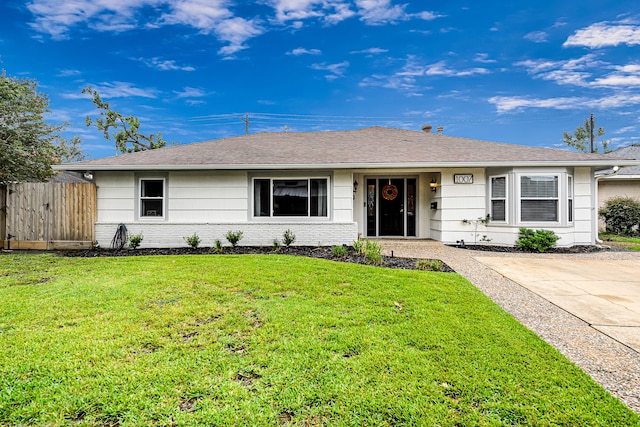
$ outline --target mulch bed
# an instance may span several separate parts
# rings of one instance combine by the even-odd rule
[[[544,252],[548,254],[575,254],[601,252],[608,252],[625,251],[625,249],[621,247],[590,245],[577,245],[570,247],[553,247]],[[532,253],[514,246],[481,245],[477,244],[475,245],[452,245],[453,247],[477,251],[483,251],[507,253]]]
[[[282,247],[276,250],[270,247],[236,246],[238,247],[224,247],[222,255],[261,254],[281,254],[325,259],[340,262],[346,262],[358,264],[369,264],[364,256],[356,253],[352,247],[345,247],[347,254],[343,257],[337,257],[333,255],[332,247],[318,247],[300,246]],[[89,250],[61,251],[60,256],[79,257],[107,257],[165,255],[184,255],[205,254],[216,255],[208,247],[196,248],[183,247],[185,248],[140,248],[136,249],[124,248],[119,250],[98,248]],[[383,256],[380,267],[410,270],[416,270],[418,259],[414,258],[403,258]],[[442,272],[455,272],[449,266],[443,263]]]

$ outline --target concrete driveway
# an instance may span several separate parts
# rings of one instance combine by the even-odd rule
[[[479,256],[473,258],[511,280],[519,284],[586,322],[594,328],[640,352],[640,263],[636,260],[604,260],[555,258],[485,257]]]

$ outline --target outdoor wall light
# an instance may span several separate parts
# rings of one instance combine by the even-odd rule
[[[439,185],[438,184],[434,177],[429,184],[429,186],[432,192],[434,193],[436,192]]]
[[[358,180],[354,180],[353,185],[353,199],[357,198],[356,197],[357,190],[359,185],[357,181]]]

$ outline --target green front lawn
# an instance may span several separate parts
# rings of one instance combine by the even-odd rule
[[[640,418],[601,388],[582,371],[499,308],[462,277],[457,274],[394,270],[281,255],[205,256],[170,256],[86,259],[24,254],[0,256],[0,425],[32,425],[143,426],[154,425],[261,426],[293,425],[326,426],[405,426],[546,425],[589,426],[640,425]]]
[[[612,234],[601,233],[599,236],[600,239],[607,243],[627,249],[640,251],[640,238],[636,237],[630,237],[620,236]]]

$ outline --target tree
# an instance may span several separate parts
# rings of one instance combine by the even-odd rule
[[[605,132],[603,127],[598,127],[596,131],[595,123],[595,119],[592,114],[590,118],[586,119],[584,124],[576,129],[573,135],[567,132],[563,132],[563,142],[569,146],[583,152],[592,152],[596,153],[599,152],[598,143],[594,138],[603,136]],[[608,152],[609,141],[600,141],[604,153]],[[593,133],[593,147],[591,143],[592,131]]]
[[[154,149],[163,147],[167,145],[167,141],[163,140],[161,132],[147,136],[139,132],[140,123],[138,118],[133,116],[124,116],[120,113],[112,110],[108,102],[103,100],[97,91],[90,86],[88,86],[81,91],[91,95],[93,104],[100,110],[100,117],[94,120],[87,115],[86,122],[87,127],[95,125],[97,129],[103,132],[105,139],[109,140],[113,137],[116,148],[116,153],[128,153]],[[114,133],[110,133],[113,128]]]
[[[30,79],[9,78],[4,71],[0,75],[0,182],[44,181],[56,174],[50,166],[60,162],[63,150],[55,144],[64,125],[51,125],[45,122],[44,115],[49,112],[49,101],[47,96],[37,91],[37,81]]]
[[[57,145],[61,153],[61,159],[63,163],[75,162],[84,160],[88,157],[82,150],[80,146],[81,144],[81,139],[77,136],[73,136],[68,142],[66,138],[61,137]]]

